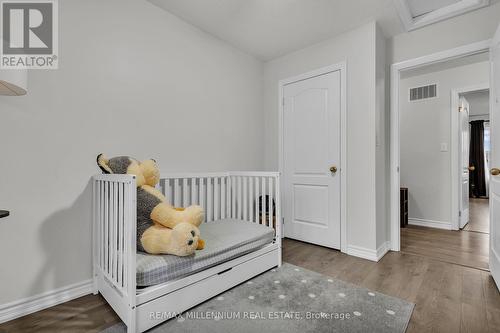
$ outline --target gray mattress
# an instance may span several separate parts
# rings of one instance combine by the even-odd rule
[[[254,223],[239,220],[229,219],[226,219],[217,221],[204,223],[200,226],[201,237],[206,241],[206,247],[192,255],[185,257],[181,257],[170,255],[152,255],[141,252],[137,252],[137,286],[142,287],[150,286],[187,276],[232,259],[251,252],[272,242],[274,238],[274,230],[268,227]]]

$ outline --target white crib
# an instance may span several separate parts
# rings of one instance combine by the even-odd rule
[[[142,332],[200,303],[257,275],[281,264],[281,244],[282,226],[280,212],[280,180],[278,172],[226,172],[222,173],[182,174],[161,176],[160,188],[172,205],[176,206],[201,205],[205,210],[205,222],[228,218],[233,218],[262,224],[275,230],[275,242],[255,251],[186,277],[142,289],[137,289],[136,282],[136,185],[134,176],[105,174],[93,176],[93,246],[94,294],[100,292],[127,326],[127,332]]]

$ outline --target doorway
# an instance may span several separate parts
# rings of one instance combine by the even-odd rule
[[[461,137],[458,133],[460,119],[457,112],[450,112],[450,97],[446,97],[448,101],[447,113],[437,118],[431,115],[437,121],[431,125],[435,127],[446,122],[449,125],[448,132],[442,132],[430,143],[432,152],[429,156],[425,155],[409,174],[420,176],[415,179],[422,181],[414,185],[413,194],[422,189],[422,199],[430,209],[417,207],[422,214],[431,212],[434,218],[416,214],[412,215],[414,224],[430,227],[452,230],[459,230],[460,218],[460,206],[459,202],[461,178],[459,163],[459,150]],[[468,58],[483,54],[487,57],[489,52],[490,40],[476,43],[392,65],[391,72],[391,140],[391,234],[392,250],[400,251],[401,245],[400,222],[400,193],[401,183],[402,167],[404,161],[401,154],[403,141],[401,135],[403,131],[401,122],[402,118],[400,107],[403,100],[402,95],[406,92],[401,89],[402,77],[412,71],[424,71],[437,66],[446,66],[451,63],[462,61],[466,63]],[[425,128],[414,122],[409,125],[420,129],[419,136],[411,140],[415,149],[422,149],[424,141],[435,135],[436,131],[433,127]],[[436,84],[435,88],[427,88],[427,94],[432,93],[430,98],[436,98],[442,93],[449,96],[450,92],[440,91],[440,82],[427,82],[429,86]],[[415,106],[421,113],[430,111],[423,104]],[[409,187],[409,205],[412,206],[412,189]],[[441,159],[439,164],[429,163],[430,159]],[[437,186],[432,185],[443,179],[448,181]],[[431,170],[427,174],[429,178],[421,173],[426,168]],[[426,186],[425,180],[437,178]],[[413,115],[422,116],[417,111]],[[436,203],[436,197],[442,200]],[[459,104],[459,97],[454,103]],[[439,175],[439,169],[444,175]],[[486,77],[485,84],[489,81]]]
[[[282,187],[282,195],[285,238],[290,238],[345,251],[346,244],[345,209],[345,185],[346,173],[345,162],[346,104],[345,85],[346,69],[345,64],[341,63],[285,80],[280,82],[280,170],[283,176]]]
[[[462,201],[467,208],[461,209],[460,224],[460,228],[465,231],[474,232],[478,232],[488,234],[490,229],[489,224],[489,185],[490,175],[488,170],[490,170],[491,140],[489,121],[490,121],[490,112],[489,108],[490,92],[486,87],[477,87],[477,89],[466,91],[460,94],[461,104],[464,119],[466,117],[465,110],[467,114],[467,123],[466,121],[468,135],[466,157],[462,164],[464,172],[467,177],[468,183],[464,185],[462,192]]]
[[[470,186],[473,173],[470,169],[471,132],[470,116],[474,113],[489,113],[488,95],[482,106],[486,104],[486,111],[479,112],[479,105],[472,97],[472,93],[488,90],[490,70],[489,52],[476,52],[471,54],[411,68],[400,71],[399,84],[399,122],[400,134],[399,139],[400,151],[399,176],[400,186],[405,188],[407,203],[405,208],[409,224],[401,226],[401,249],[402,253],[425,255],[438,260],[469,266],[480,269],[487,269],[489,259],[488,234],[473,234],[469,231],[461,231],[470,223],[469,200]]]

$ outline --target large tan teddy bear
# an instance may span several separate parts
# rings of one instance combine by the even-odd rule
[[[158,166],[154,160],[146,160],[142,162],[127,156],[116,157],[109,159],[100,153],[97,158],[97,163],[103,172],[109,174],[130,174],[136,176],[137,192],[137,249],[152,254],[171,254],[179,256],[186,256],[204,248],[204,242],[200,237],[200,232],[198,228],[204,218],[203,209],[199,206],[190,206],[186,208],[176,208],[167,203],[163,194],[155,188],[159,181],[160,176]]]

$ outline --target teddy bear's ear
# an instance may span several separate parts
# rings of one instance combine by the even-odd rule
[[[97,164],[104,174],[112,174],[113,172],[111,168],[109,167],[108,162],[109,164],[109,159],[105,157],[105,155],[101,153],[97,157]]]

